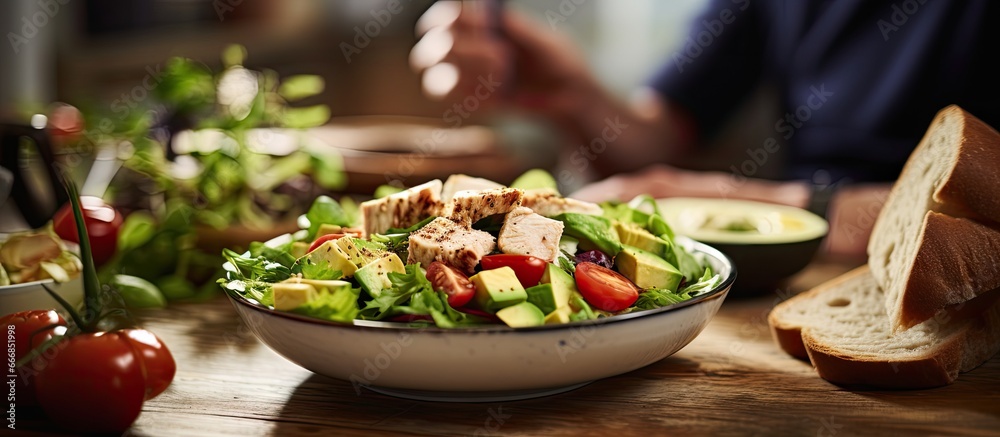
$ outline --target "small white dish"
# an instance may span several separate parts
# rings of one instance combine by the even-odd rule
[[[75,309],[81,308],[84,298],[81,275],[77,276],[66,283],[58,283],[50,279],[10,285],[6,286],[0,286],[0,315],[4,315],[27,310],[46,309],[54,309],[66,316],[65,310],[42,286],[46,286],[58,294]]]
[[[693,299],[670,306],[589,321],[525,328],[498,326],[450,329],[415,327],[400,323],[355,320],[352,324],[331,322],[273,310],[233,292],[227,293],[240,317],[261,341],[281,356],[315,373],[351,382],[360,393],[361,388],[404,398],[455,402],[516,400],[549,395],[574,389],[592,381],[625,373],[649,365],[675,353],[695,338],[715,315],[735,281],[736,271],[729,259],[714,248],[683,238],[677,240],[702,255],[725,280],[719,287]]]
[[[82,283],[82,275],[78,274],[73,279],[63,283],[58,283],[50,279],[0,286],[0,316],[22,311],[41,309],[54,309],[65,317],[69,316],[64,309],[42,286],[46,286],[55,292],[76,310],[83,308],[84,294]],[[66,248],[76,254],[79,254],[79,246],[74,242],[62,241]],[[0,234],[0,244],[8,238],[8,234]]]

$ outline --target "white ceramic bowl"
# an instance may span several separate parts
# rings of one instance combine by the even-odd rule
[[[65,283],[58,283],[50,279],[10,285],[6,286],[0,286],[0,316],[22,311],[41,309],[55,309],[66,318],[68,315],[61,305],[49,295],[43,287],[45,285],[58,294],[76,309],[82,309],[84,294],[82,283],[82,275],[78,274],[76,277]],[[67,249],[77,254],[79,253],[79,246],[74,242],[62,241]],[[8,235],[0,234],[0,242],[6,241]]]
[[[50,279],[5,286],[0,286],[0,315],[4,315],[22,311],[40,309],[55,309],[66,317],[66,313],[61,305],[49,295],[43,287],[45,285],[58,294],[77,310],[81,307],[84,297],[81,275],[80,275],[65,283],[57,283]]]
[[[649,365],[675,353],[695,338],[715,315],[735,280],[736,271],[726,256],[709,246],[685,239],[681,242],[702,255],[725,280],[719,287],[694,299],[665,307],[590,321],[516,329],[502,326],[452,329],[410,326],[406,324],[355,320],[353,324],[330,322],[273,310],[232,292],[228,294],[239,315],[256,336],[279,355],[313,372],[351,382],[358,391],[363,387],[386,394],[416,399],[446,401],[502,401],[543,396],[573,389],[595,380],[625,373]]]

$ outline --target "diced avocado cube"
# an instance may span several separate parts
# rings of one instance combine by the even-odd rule
[[[552,284],[539,284],[539,285],[532,287],[526,289],[527,301],[540,309],[544,314],[548,314],[555,310],[557,306]]]
[[[386,253],[386,246],[381,243],[360,238],[348,237],[350,240],[358,250],[364,262],[361,266],[366,265],[379,259]]]
[[[310,245],[310,243],[304,242],[294,242],[291,246],[290,253],[293,257],[297,258],[301,258],[303,256],[307,254],[308,248]]]
[[[300,263],[309,263],[328,266],[335,270],[339,270],[343,273],[343,277],[352,277],[359,267],[335,244],[337,240],[325,242],[316,249],[309,253],[299,260]]]
[[[652,253],[626,245],[615,259],[615,264],[621,274],[629,279],[642,289],[663,289],[675,291],[683,278],[683,276],[677,268],[662,258]]]
[[[476,293],[475,300],[483,310],[495,312],[500,309],[526,301],[527,295],[512,268],[505,266],[500,268],[482,271],[474,275],[470,279],[476,287]]]
[[[343,228],[341,226],[333,224],[321,224],[318,229],[316,234],[316,238],[320,237],[324,235],[339,233],[342,233]]]
[[[570,322],[570,315],[572,314],[572,310],[568,306],[564,306],[556,309],[547,315],[544,320],[544,324],[564,324]]]
[[[362,267],[368,263],[369,259],[363,255],[361,251],[354,243],[351,238],[344,237],[335,240],[335,244],[343,254],[345,254],[349,261],[358,268]]]
[[[331,293],[337,292],[344,289],[349,290],[353,288],[350,282],[339,280],[325,280],[300,278],[295,280],[298,282],[311,285],[318,291],[325,289]]]
[[[555,308],[566,306],[569,302],[571,294],[577,293],[575,278],[556,265],[551,263],[546,266],[546,270],[543,275],[540,281],[541,284],[550,284],[552,287],[552,292]]]
[[[540,326],[544,324],[545,316],[539,308],[528,302],[522,302],[517,304],[500,309],[496,314],[499,319],[511,327],[521,327]]]
[[[661,257],[665,257],[672,249],[671,244],[666,240],[654,235],[639,225],[632,223],[626,223],[615,221],[614,227],[622,244],[626,246],[631,246],[652,253]]]
[[[313,286],[305,283],[285,282],[273,284],[272,287],[275,309],[283,311],[290,311],[304,304],[314,298],[317,292]]]
[[[405,265],[395,253],[390,252],[382,257],[368,264],[360,269],[355,273],[355,277],[362,288],[373,298],[380,296],[383,290],[390,288],[392,285],[387,274],[391,272],[400,273],[405,273]]]

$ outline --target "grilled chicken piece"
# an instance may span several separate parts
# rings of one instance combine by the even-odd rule
[[[526,191],[522,199],[522,205],[545,217],[552,217],[566,212],[587,214],[592,215],[602,215],[603,211],[601,207],[596,204],[575,199],[561,197],[558,193],[552,190],[544,189]]]
[[[459,191],[479,191],[505,188],[505,186],[496,182],[487,179],[469,176],[462,174],[452,174],[444,183],[441,194],[441,200],[448,203]]]
[[[525,207],[519,207],[508,213],[499,234],[498,245],[501,251],[508,254],[531,255],[551,262],[555,260],[559,253],[559,243],[564,227],[562,222],[544,217]]]
[[[442,207],[440,196],[442,185],[441,180],[433,180],[426,183],[386,197],[363,202],[360,207],[362,212],[363,226],[365,236],[377,233],[382,233],[391,228],[409,227],[428,217],[439,215]]]
[[[409,236],[409,246],[407,264],[420,263],[425,269],[434,261],[442,261],[471,275],[483,256],[493,251],[495,247],[494,237],[486,232],[467,228],[447,218],[440,216]]]
[[[520,206],[523,194],[523,190],[507,188],[479,191],[461,191],[455,194],[451,202],[446,205],[442,216],[448,217],[457,223],[467,227],[482,219],[495,214],[505,214]]]

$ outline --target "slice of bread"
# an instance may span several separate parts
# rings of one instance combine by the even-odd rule
[[[821,377],[838,385],[880,388],[928,388],[951,384],[961,372],[976,368],[1000,350],[1000,305],[995,304],[996,292],[950,312],[942,311],[934,317],[903,332],[893,333],[883,303],[885,298],[869,268],[864,266],[777,305],[769,315],[768,322],[780,347],[793,356],[810,359]]]
[[[939,112],[924,137],[907,162],[876,222],[868,245],[869,267],[887,297],[882,306],[888,313],[894,332],[914,326],[947,307],[965,302],[1000,286],[1000,224],[1000,144],[1000,133],[959,107],[952,105]]]

